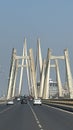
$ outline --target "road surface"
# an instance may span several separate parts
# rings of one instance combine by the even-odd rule
[[[10,105],[10,106],[5,104],[0,105],[0,130],[73,130],[73,113],[68,112],[61,110],[57,108],[56,109],[52,107],[46,105],[38,106],[36,105],[35,107],[30,101],[26,104],[22,104],[19,102],[15,102],[15,104],[14,105]]]

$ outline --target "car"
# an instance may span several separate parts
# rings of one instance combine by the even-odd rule
[[[27,104],[27,99],[25,98],[21,100],[21,104]]]
[[[40,98],[36,99],[33,100],[33,105],[42,105],[42,102]]]
[[[18,96],[17,101],[20,101],[20,97],[19,98]]]
[[[13,100],[9,100],[8,102],[7,100],[7,105],[13,105],[14,103],[14,101]]]

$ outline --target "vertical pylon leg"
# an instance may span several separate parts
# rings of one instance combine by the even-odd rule
[[[37,93],[37,84],[36,79],[35,66],[34,61],[32,48],[31,50],[30,48],[29,52],[30,64],[32,76],[32,79],[34,91],[34,98],[37,99],[38,98]]]
[[[70,98],[73,98],[73,81],[71,72],[69,60],[68,49],[65,49],[64,52],[65,58],[66,70],[67,81],[68,89],[69,87]]]
[[[22,64],[21,69],[20,76],[19,89],[18,95],[20,96],[21,92],[22,84],[23,72],[24,67],[23,69],[24,61],[24,57],[22,60]],[[24,42],[23,51],[23,57],[24,55],[24,51],[26,40],[25,38]]]
[[[62,94],[62,85],[60,75],[58,63],[58,61],[59,60],[55,59],[56,69],[56,75],[58,87],[59,94],[59,98],[60,97],[64,96]]]
[[[17,74],[18,69],[17,65],[17,61],[19,60],[16,60],[15,73],[14,81],[13,88],[12,97],[16,96],[15,95],[16,82]]]
[[[11,64],[9,77],[8,87],[7,100],[11,98],[12,96],[13,84],[13,80],[14,82],[13,78],[15,65],[15,57],[14,56],[16,55],[16,51],[13,47],[12,53]]]
[[[39,64],[39,68],[40,78],[41,80],[42,67],[42,56],[40,44],[40,39],[37,39],[37,45],[36,58],[35,68],[36,74],[36,79],[37,77],[37,72],[38,68],[37,70]]]
[[[27,58],[26,58],[25,61],[27,68],[26,66],[27,72],[27,76],[28,82],[28,86],[29,96],[30,94],[30,85],[29,72],[29,66]],[[26,50],[24,50],[25,56],[27,57],[27,50],[26,39],[25,40],[25,45],[24,49]]]
[[[43,63],[41,76],[40,83],[40,88],[39,92],[39,96],[41,99],[43,95],[43,91],[44,87],[43,89],[44,85],[45,72],[45,64],[46,64],[44,59]]]
[[[41,77],[42,69],[42,56],[40,44],[40,39],[37,40],[38,52],[38,57],[40,70],[40,75]]]
[[[30,94],[33,98],[34,97],[33,92],[33,85],[32,78],[32,74],[31,70],[30,59],[28,63],[29,65],[29,73],[30,85]]]
[[[49,86],[50,88],[49,84],[50,74],[50,63],[51,51],[52,50],[48,49],[47,57],[46,64],[45,74],[44,87],[43,99],[48,99],[50,95],[49,94]]]

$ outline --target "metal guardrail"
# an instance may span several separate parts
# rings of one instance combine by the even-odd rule
[[[42,103],[45,104],[55,107],[65,110],[72,112],[73,112],[73,99],[48,99],[46,100],[42,100]]]
[[[1,97],[0,100],[0,104],[3,104],[8,102],[6,101],[12,100],[15,98],[11,98],[7,100],[7,98],[5,97]]]
[[[6,103],[7,100],[5,99],[0,99],[0,104],[2,104]]]
[[[73,99],[46,99],[42,100],[43,102],[50,103],[55,104],[53,103],[58,104],[71,105],[72,107],[73,103]]]

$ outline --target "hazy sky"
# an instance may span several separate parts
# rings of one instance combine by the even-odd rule
[[[41,41],[42,54],[44,58],[45,57],[46,57],[48,48],[51,48],[54,55],[63,55],[63,52],[65,48],[68,48],[71,65],[71,69],[73,74],[73,0],[0,0],[0,95],[4,93],[6,93],[7,86],[9,73],[10,64],[10,60],[12,51],[12,48],[16,48],[18,54],[21,55],[23,46],[24,36],[25,38],[26,36],[28,49],[31,48],[33,48],[35,54],[36,48],[37,38],[40,37]]]

